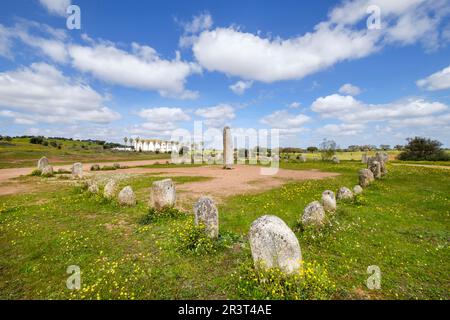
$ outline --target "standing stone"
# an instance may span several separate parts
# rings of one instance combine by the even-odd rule
[[[361,194],[363,192],[363,188],[359,185],[355,185],[353,189],[353,193],[356,195]]]
[[[339,164],[340,163],[340,159],[336,156],[333,156],[332,158],[332,162],[336,164]]]
[[[49,161],[45,156],[41,158],[38,161],[37,165],[37,169],[41,171],[42,172],[45,167],[49,165]]]
[[[371,159],[368,163],[368,167],[370,171],[372,171],[374,178],[377,179],[381,178],[381,166],[380,162],[379,162],[375,160]]]
[[[171,207],[175,205],[176,199],[176,190],[174,185],[171,179],[166,179],[162,180],[153,182],[151,190],[150,205],[156,209],[159,210],[165,207]]]
[[[50,165],[46,165],[41,171],[41,175],[44,176],[52,176],[53,174],[53,167]]]
[[[337,199],[342,200],[346,200],[351,199],[353,198],[353,194],[351,190],[346,187],[342,187],[338,190],[337,195]]]
[[[387,174],[386,162],[388,162],[389,158],[388,154],[383,152],[377,152],[374,159],[380,163],[380,167],[381,175],[383,176]]]
[[[225,127],[223,130],[223,158],[224,164],[223,168],[226,169],[232,169],[233,162],[234,158],[234,156],[231,131],[230,127]]]
[[[374,180],[374,176],[372,172],[368,169],[361,169],[359,172],[359,185],[364,188],[368,187],[373,180]]]
[[[336,200],[334,192],[330,190],[327,190],[322,193],[322,204],[325,211],[335,211],[336,209]]]
[[[105,186],[104,191],[104,197],[107,199],[112,199],[115,195],[117,190],[117,186],[116,181],[111,179],[108,182]]]
[[[82,178],[83,176],[83,167],[82,163],[75,163],[72,167],[72,175],[76,178]]]
[[[129,186],[127,186],[121,190],[118,196],[118,200],[121,205],[134,206],[136,205],[136,197],[131,187]]]
[[[193,209],[195,217],[195,224],[198,225],[201,223],[205,225],[206,232],[210,238],[218,238],[219,232],[219,223],[218,210],[214,203],[212,199],[208,197],[202,196],[195,204]]]
[[[303,155],[299,155],[298,157],[297,155],[297,160],[299,160],[301,162],[306,162],[307,161],[305,156]]]
[[[367,163],[367,155],[365,152],[363,155],[362,153],[361,162],[365,164]]]
[[[90,181],[89,184],[88,188],[88,192],[95,194],[99,193],[99,187],[97,183],[98,182],[92,181]]]
[[[301,220],[302,224],[306,226],[313,225],[311,226],[320,227],[324,224],[325,215],[325,212],[323,206],[318,201],[314,201],[307,205],[304,210]]]
[[[252,223],[249,234],[250,245],[253,259],[256,267],[269,268],[279,268],[286,273],[294,273],[300,270],[302,259],[300,247],[298,240],[296,236],[283,220],[273,215],[266,215],[259,218]]]

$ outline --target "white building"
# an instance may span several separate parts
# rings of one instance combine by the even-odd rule
[[[134,139],[133,143],[135,151],[150,152],[157,152],[164,153],[179,152],[179,143],[177,142],[157,140],[158,139],[142,139],[136,138],[138,139]]]

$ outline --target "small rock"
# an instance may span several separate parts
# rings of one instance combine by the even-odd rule
[[[280,268],[283,272],[288,273],[299,272],[302,261],[300,246],[296,236],[283,220],[275,216],[270,215],[266,215],[259,218],[252,223],[249,234],[250,245],[253,259],[256,267],[269,268]]]
[[[90,181],[88,188],[88,192],[95,194],[99,193],[99,187],[97,183],[98,182],[93,181]]]
[[[44,176],[52,176],[53,174],[53,167],[50,165],[46,165],[41,171],[41,175]]]
[[[75,163],[72,167],[72,175],[76,178],[82,178],[83,176],[83,167],[82,163]]]
[[[111,179],[108,182],[105,186],[104,191],[104,197],[108,199],[112,199],[115,195],[117,191],[117,185],[116,181]]]
[[[121,190],[118,196],[118,200],[121,205],[134,206],[136,205],[136,197],[131,187],[129,186],[127,186]]]
[[[312,225],[317,227],[321,227],[324,223],[325,216],[325,212],[323,206],[318,201],[314,201],[306,206],[303,213],[301,220],[301,221],[305,226]]]
[[[340,163],[340,159],[336,156],[333,156],[332,158],[332,162],[336,164],[339,164]]]
[[[364,188],[369,186],[372,181],[374,181],[374,176],[371,170],[367,169],[361,169],[359,172],[359,185],[363,187]]]
[[[363,188],[359,185],[355,185],[353,189],[353,193],[356,195],[361,194],[363,192]]]
[[[337,199],[342,200],[346,200],[351,199],[353,198],[353,194],[351,190],[346,187],[342,187],[338,190],[337,195]]]
[[[327,190],[322,193],[322,204],[325,211],[335,211],[336,209],[336,198],[334,192],[330,190]]]
[[[152,189],[151,187],[150,205],[156,209],[159,210],[165,207],[171,207],[175,205],[176,199],[176,190],[172,180],[170,179],[166,179],[162,180],[153,182]]]
[[[197,226],[200,222],[205,225],[206,231],[210,238],[217,238],[219,234],[219,223],[218,210],[214,203],[212,199],[208,197],[202,196],[196,203],[193,208],[195,217],[195,223]]]

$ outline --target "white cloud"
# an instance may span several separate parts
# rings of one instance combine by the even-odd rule
[[[13,57],[11,50],[12,45],[11,38],[11,33],[9,29],[0,24],[0,56],[3,56],[10,59]]]
[[[67,62],[67,51],[65,42],[67,39],[67,32],[63,29],[56,29],[47,25],[23,19],[18,19],[19,21],[12,27],[5,27],[0,24],[0,54],[9,58],[13,58],[13,54],[11,50],[13,44],[13,40],[18,40],[37,51],[38,54],[48,57],[54,61],[60,63]]]
[[[353,111],[361,107],[361,103],[351,96],[350,95],[344,96],[337,94],[333,94],[325,97],[320,97],[315,100],[311,106],[311,110],[315,112],[321,113],[323,117],[334,117],[344,113]]]
[[[366,57],[389,44],[407,45],[421,41],[428,50],[437,48],[443,35],[439,35],[438,26],[450,12],[449,8],[445,1],[408,0],[403,1],[381,0],[375,3],[380,7],[382,16],[382,28],[378,30],[368,30],[362,22],[370,16],[366,11],[372,1],[366,0],[344,1],[331,11],[327,20],[316,25],[313,31],[300,36],[287,39],[264,37],[259,34],[241,31],[238,27],[219,28],[204,31],[197,37],[191,40],[194,56],[203,67],[210,71],[216,71],[247,80],[255,80],[268,83],[276,81],[299,79],[327,68],[339,62]]]
[[[260,122],[269,126],[273,128],[284,129],[300,129],[303,125],[312,119],[306,115],[302,114],[297,114],[297,115],[289,113],[287,110],[278,110],[271,114],[262,118]]]
[[[360,88],[349,83],[347,83],[340,87],[339,92],[340,93],[349,95],[353,96],[357,96],[358,95],[362,92]]]
[[[289,108],[293,109],[297,109],[301,107],[301,104],[298,102],[292,102],[289,106]]]
[[[316,133],[329,137],[346,136],[353,136],[361,134],[365,128],[365,126],[361,124],[347,124],[343,123],[345,124],[328,124],[316,130]]]
[[[320,113],[323,118],[335,118],[343,121],[350,122],[386,121],[427,116],[439,113],[447,110],[448,106],[439,102],[430,102],[420,98],[410,98],[386,104],[367,104],[357,100],[350,96],[343,96],[336,94],[319,98],[315,100],[311,106],[311,110],[315,112]]]
[[[246,90],[251,88],[253,84],[253,81],[243,81],[241,80],[230,86],[229,87],[235,94],[239,95],[243,95]]]
[[[301,37],[286,40],[265,38],[249,33],[242,32],[233,28],[218,28],[214,30],[202,32],[193,45],[194,55],[201,65],[210,71],[218,71],[229,75],[236,76],[249,80],[256,80],[268,83],[281,80],[298,79],[328,67],[340,61],[364,57],[376,50],[375,41],[377,37],[376,33],[369,33],[365,31],[353,31],[342,28],[335,28],[325,24],[319,24],[313,33],[308,33]]]
[[[7,72],[0,73],[0,107],[2,107],[2,115],[8,117],[15,118],[17,123],[27,124],[39,122],[52,123],[71,123],[79,121],[84,121],[100,123],[108,123],[120,118],[119,114],[103,105],[107,99],[85,84],[76,81],[65,76],[53,66],[43,63],[35,63],[29,67]]]
[[[132,53],[122,50],[111,44],[103,43],[99,43],[92,46],[87,46],[73,45],[69,47],[69,52],[74,67],[84,72],[87,72],[100,79],[109,83],[146,90],[157,90],[162,96],[171,97],[175,97],[185,99],[192,99],[197,97],[198,93],[187,90],[184,87],[187,77],[194,73],[198,73],[202,70],[195,64],[181,61],[179,55],[173,60],[168,60],[162,59],[154,49],[148,46],[144,46],[134,43],[132,45]]]
[[[220,104],[215,106],[204,108],[200,108],[195,111],[195,114],[200,117],[204,118],[204,125],[212,127],[220,127],[224,125],[231,120],[235,118],[235,114],[234,109],[231,105],[225,104]]]
[[[71,5],[71,0],[39,0],[39,1],[44,8],[46,8],[49,13],[61,16],[65,16],[66,15],[66,11],[68,6]]]
[[[192,18],[192,21],[185,23],[180,23],[184,29],[185,33],[190,34],[194,34],[211,28],[213,24],[213,20],[211,15],[208,13],[202,13]]]
[[[426,90],[433,91],[438,90],[449,89],[450,87],[450,65],[442,70],[439,71],[431,75],[426,78],[419,80],[416,82],[417,86]]]
[[[163,124],[167,122],[189,121],[191,117],[180,108],[160,107],[158,108],[153,108],[141,109],[137,114],[141,117],[153,123],[159,123]]]

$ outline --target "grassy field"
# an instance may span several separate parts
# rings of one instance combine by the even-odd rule
[[[158,154],[146,152],[137,152],[130,154],[130,152],[110,150],[104,150],[102,146],[94,143],[77,141],[55,140],[50,140],[61,144],[61,149],[50,146],[46,146],[39,144],[31,144],[27,138],[14,138],[11,142],[0,141],[0,169],[6,168],[23,167],[31,167],[35,166],[39,158],[45,155],[49,158],[52,163],[67,164],[79,161],[84,162],[99,162],[134,160],[145,160],[170,158],[170,154]]]
[[[223,238],[232,240],[216,252],[199,256],[177,250],[176,230],[193,216],[165,219],[144,226],[139,222],[148,210],[147,199],[149,187],[156,177],[150,175],[126,177],[120,185],[131,185],[138,195],[138,205],[133,208],[123,208],[116,203],[89,194],[56,178],[24,177],[23,183],[39,184],[40,188],[36,193],[0,197],[0,299],[195,299],[248,298],[237,292],[237,279],[242,265],[252,261],[246,235],[252,221],[265,214],[278,215],[293,229],[306,204],[319,198],[324,189],[335,190],[341,186],[353,187],[357,182],[357,170],[364,166],[357,162],[343,162],[339,165],[329,163],[317,162],[313,163],[282,163],[283,167],[291,169],[317,169],[341,173],[337,178],[288,184],[280,188],[254,195],[242,195],[229,198],[219,206],[220,230]],[[333,218],[334,226],[322,234],[297,232],[304,260],[310,262],[314,261],[326,267],[337,289],[331,298],[340,299],[450,299],[450,172],[442,169],[396,166],[390,165],[387,177],[372,184],[356,202],[338,203],[339,209]],[[79,265],[82,272],[82,290],[72,292],[66,288],[66,268],[70,265]],[[381,290],[368,290],[364,283],[369,275],[365,272],[370,264],[379,266],[382,273]],[[205,178],[199,177],[175,177],[177,184]]]

